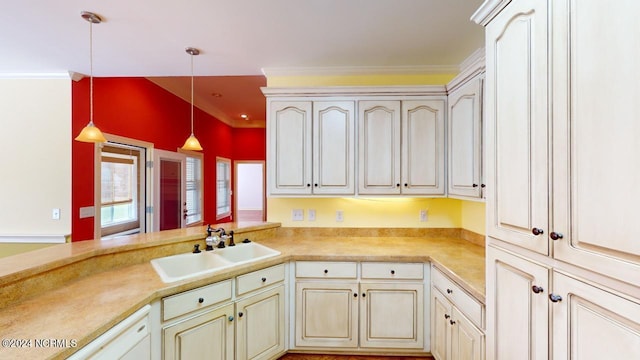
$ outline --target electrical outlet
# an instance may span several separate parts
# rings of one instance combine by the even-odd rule
[[[428,218],[428,214],[426,209],[422,209],[419,214],[420,222],[427,222]]]
[[[292,221],[303,221],[304,219],[304,213],[302,209],[292,209]]]
[[[336,222],[343,222],[344,218],[343,211],[341,210],[337,210],[336,213]]]
[[[55,220],[60,220],[60,209],[58,208],[53,208],[52,211],[52,219]]]
[[[316,219],[316,210],[314,209],[309,209],[308,212],[308,221],[315,221]]]

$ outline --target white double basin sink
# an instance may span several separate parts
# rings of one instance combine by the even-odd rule
[[[210,274],[233,266],[251,263],[257,261],[263,260],[275,256],[280,255],[280,252],[260,244],[253,242],[248,243],[240,243],[235,246],[220,249],[216,248],[212,251],[203,251],[199,253],[191,253],[181,254],[159,258],[151,260],[151,264],[161,278],[163,282],[168,283],[206,274]]]

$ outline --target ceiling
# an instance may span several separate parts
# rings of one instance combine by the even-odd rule
[[[189,46],[198,48],[202,52],[194,60],[195,86],[195,105],[233,126],[264,126],[265,100],[258,87],[266,85],[265,72],[321,69],[324,74],[331,73],[331,69],[360,68],[390,69],[431,66],[449,67],[458,65],[468,56],[484,44],[483,29],[468,19],[484,0],[152,0],[114,0],[108,1],[86,0],[27,0],[7,2],[0,13],[0,77],[38,76],[71,72],[89,74],[89,24],[79,16],[82,10],[95,12],[103,18],[103,22],[93,26],[93,76],[119,77],[124,76],[145,77],[190,102],[190,56],[183,50]],[[250,121],[239,119],[241,113],[249,114]]]

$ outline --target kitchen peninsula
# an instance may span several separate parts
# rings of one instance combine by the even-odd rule
[[[281,255],[247,265],[232,267],[213,274],[200,276],[172,283],[163,283],[149,262],[153,258],[190,252],[196,243],[204,244],[204,228],[200,227],[129,236],[107,241],[88,241],[58,245],[28,253],[0,259],[0,284],[3,295],[0,305],[0,324],[3,339],[59,339],[69,341],[61,347],[0,347],[0,355],[3,359],[24,358],[65,358],[84,346],[142,307],[165,297],[238,276],[249,272],[295,261],[407,262],[431,264],[479,302],[484,303],[485,284],[484,267],[484,247],[463,239],[465,230],[455,229],[344,229],[331,229],[332,235],[321,230],[281,228],[278,223],[228,223],[215,225],[235,231],[237,239],[249,238],[281,252]]]

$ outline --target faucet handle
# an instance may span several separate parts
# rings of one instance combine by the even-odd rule
[[[234,241],[234,231],[232,231],[234,230],[230,231],[228,236],[230,240],[229,241],[228,247],[229,246],[234,246],[236,245]]]
[[[200,244],[195,244],[194,246],[193,253],[199,253],[202,251],[199,248]]]

